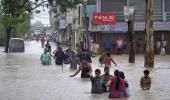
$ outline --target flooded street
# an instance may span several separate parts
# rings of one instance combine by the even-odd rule
[[[108,93],[101,94],[97,95],[90,94],[91,88],[91,82],[86,79],[80,79],[80,74],[72,78],[68,76],[75,72],[69,70],[69,65],[64,65],[64,69],[62,71],[61,66],[55,66],[53,59],[53,64],[49,66],[45,66],[41,65],[40,60],[40,55],[43,51],[40,44],[33,41],[24,43],[26,44],[26,53],[7,54],[3,53],[1,47],[0,52],[0,100],[113,100],[108,98]],[[163,56],[155,55],[155,68],[151,70],[150,75],[152,79],[152,86],[150,91],[142,91],[140,88],[140,79],[143,74],[144,66],[143,68],[144,60],[143,55],[136,55],[136,64],[129,64],[127,55],[118,56],[113,54],[113,58],[117,63],[119,67],[116,68],[112,63],[113,67],[111,69],[111,75],[115,69],[119,69],[125,72],[126,78],[128,81],[132,92],[132,96],[128,98],[120,99],[113,99],[116,100],[170,100],[170,84],[169,86],[170,78],[170,56]],[[103,67],[100,67],[98,61],[98,57],[92,59],[93,61],[92,65],[93,71],[93,76],[95,68],[100,68],[103,75]],[[52,50],[56,49],[55,45],[52,45]]]

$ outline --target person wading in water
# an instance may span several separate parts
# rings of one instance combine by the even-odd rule
[[[82,60],[78,69],[75,74],[71,75],[70,76],[70,77],[74,77],[75,76],[81,71],[81,78],[90,78],[90,76],[92,72],[92,68],[90,64],[85,60]]]

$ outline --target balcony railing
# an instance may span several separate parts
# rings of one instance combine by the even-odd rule
[[[170,21],[170,12],[166,12],[166,17],[167,21]]]

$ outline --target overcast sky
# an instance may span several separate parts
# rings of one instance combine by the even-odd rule
[[[44,24],[46,27],[47,25],[50,26],[49,19],[49,14],[48,11],[50,10],[45,7],[44,8],[41,6],[39,7],[35,10],[40,10],[41,12],[37,14],[36,14],[34,9],[32,17],[33,17],[31,20],[31,24],[33,24],[37,21],[41,21],[43,25]]]

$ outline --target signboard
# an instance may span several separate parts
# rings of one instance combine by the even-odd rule
[[[92,20],[93,24],[114,24],[116,20],[116,18],[115,13],[93,13],[93,19],[92,17],[93,21]]]
[[[155,31],[170,31],[170,22],[154,22],[154,26],[153,26]],[[139,22],[135,23],[134,27],[136,31],[143,31],[145,27],[145,23],[143,22]]]
[[[134,6],[124,6],[124,11],[125,21],[126,23],[129,19],[131,14],[132,16],[134,13]]]
[[[113,24],[115,25],[93,25],[93,27],[91,29],[92,32],[99,32],[97,31],[106,32],[126,32],[127,30],[127,23],[121,22],[117,23]]]
[[[128,27],[127,23],[123,22],[119,22],[117,23],[113,24],[115,25],[94,25],[91,27],[91,31],[94,32],[98,31],[105,32],[126,32],[128,31]],[[154,31],[170,31],[170,22],[154,22]],[[145,23],[143,22],[138,22],[134,23],[134,30],[137,31],[144,31],[145,27]]]
[[[66,28],[66,21],[62,19],[60,19],[59,25],[59,29],[63,29]]]
[[[128,16],[134,13],[134,6],[124,6],[124,15],[127,16]]]

